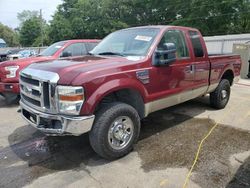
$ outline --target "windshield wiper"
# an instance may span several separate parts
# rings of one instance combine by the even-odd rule
[[[125,56],[125,55],[120,53],[114,52],[103,52],[98,54],[99,55],[114,55],[121,56]]]

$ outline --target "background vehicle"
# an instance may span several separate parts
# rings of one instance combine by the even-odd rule
[[[198,30],[192,28],[173,26],[147,26],[143,27],[131,28],[112,33],[107,37],[91,51],[92,55],[70,60],[61,60],[39,64],[34,64],[23,70],[21,74],[21,102],[22,116],[32,125],[48,135],[78,135],[88,132],[91,146],[101,156],[108,159],[114,159],[125,155],[130,152],[140,133],[140,120],[146,117],[153,112],[210,93],[211,106],[218,109],[222,109],[227,105],[230,95],[230,87],[240,74],[241,60],[239,55],[218,55],[208,56],[203,38]]]
[[[20,59],[12,61],[7,61],[0,63],[0,93],[5,97],[8,102],[10,102],[18,98],[19,92],[19,72],[24,68],[33,63],[44,62],[54,60],[60,58],[79,56],[85,55],[91,50],[98,44],[99,40],[69,40],[67,41],[63,41],[55,43],[43,51],[43,52],[36,56],[23,59]]]
[[[34,51],[36,50],[22,50],[17,53],[8,55],[8,60],[14,60],[22,58],[26,58],[37,55],[38,54]]]
[[[1,38],[0,39],[0,48],[4,48],[8,46],[7,45],[5,41]]]

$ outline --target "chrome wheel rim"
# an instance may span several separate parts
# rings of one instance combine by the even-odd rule
[[[116,150],[120,150],[126,147],[130,142],[132,138],[134,131],[134,125],[131,119],[127,116],[121,116],[117,118],[116,118],[114,122],[111,125],[109,129],[108,136],[109,145],[114,149]]]
[[[227,95],[227,91],[226,90],[223,90],[222,89],[221,94],[222,99],[226,99],[228,94]]]

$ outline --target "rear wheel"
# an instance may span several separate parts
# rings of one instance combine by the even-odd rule
[[[231,91],[230,84],[230,82],[228,80],[225,79],[221,80],[215,91],[214,90],[211,94],[210,92],[210,103],[213,108],[220,109],[224,109],[227,104],[229,100]]]
[[[101,156],[107,159],[115,159],[123,156],[129,153],[132,149],[134,144],[138,139],[139,134],[140,130],[140,119],[138,114],[136,110],[132,106],[122,103],[112,103],[102,107],[97,113],[94,125],[89,135],[90,143],[95,152]]]

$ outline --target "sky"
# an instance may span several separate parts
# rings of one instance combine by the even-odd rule
[[[62,3],[62,0],[0,0],[0,22],[5,25],[10,26],[8,27],[14,28],[18,27],[19,23],[18,19],[17,18],[17,13],[21,12],[24,10],[35,10],[39,11],[42,8],[43,18],[48,21],[52,19],[51,15],[52,16],[56,10],[57,6]]]

